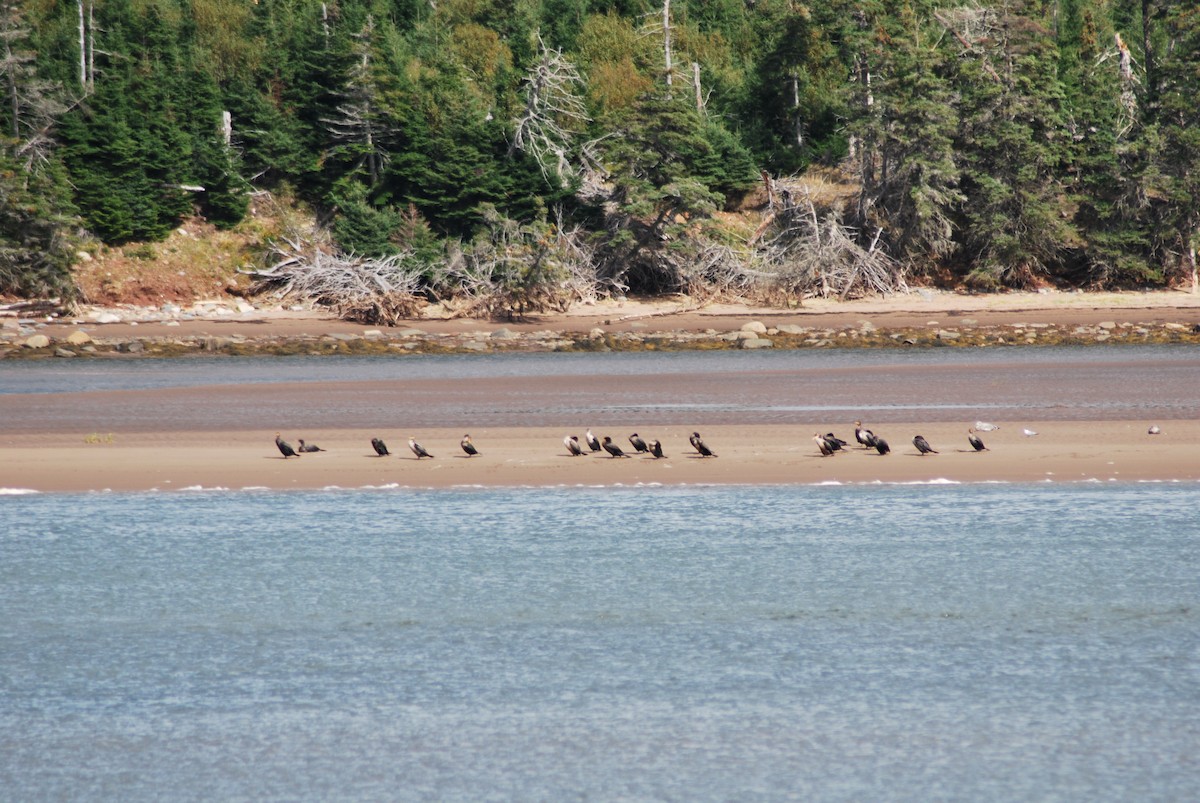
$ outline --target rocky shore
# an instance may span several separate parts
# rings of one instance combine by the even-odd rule
[[[313,310],[258,309],[244,300],[201,302],[187,308],[169,303],[157,308],[86,309],[71,318],[9,316],[0,318],[0,359],[140,358],[185,356],[190,354],[247,356],[348,354],[649,351],[781,348],[785,349],[1039,346],[1054,345],[1200,343],[1200,310],[1193,304],[1166,306],[1072,304],[1065,309],[1029,304],[1020,309],[960,308],[946,304],[921,306],[899,313],[895,301],[833,309],[799,310],[722,309],[717,313],[674,314],[638,308],[638,314],[625,314],[627,307],[588,310],[588,315],[560,316],[510,324],[476,320],[415,320],[407,327],[369,327],[333,320]]]

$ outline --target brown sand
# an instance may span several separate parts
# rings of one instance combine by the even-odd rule
[[[876,429],[890,441],[893,453],[883,457],[852,445],[846,453],[821,458],[807,429],[796,426],[706,426],[701,434],[719,457],[706,459],[697,456],[687,443],[688,428],[667,425],[641,435],[662,440],[668,458],[569,457],[561,442],[565,431],[545,428],[492,428],[471,433],[482,455],[468,459],[457,445],[462,432],[441,429],[421,433],[420,441],[436,458],[417,461],[400,434],[386,436],[393,457],[375,457],[369,444],[374,431],[326,429],[305,433],[305,438],[328,451],[285,460],[275,448],[272,433],[192,432],[114,434],[112,443],[84,443],[80,435],[23,435],[8,439],[1,452],[0,487],[53,491],[125,491],[263,487],[277,490],[393,486],[424,488],[467,486],[632,486],[640,484],[788,484],[955,481],[959,482],[1200,481],[1200,456],[1192,445],[1200,441],[1200,422],[1161,421],[1162,435],[1149,436],[1144,421],[1061,422],[1025,423],[982,434],[990,450],[976,454],[968,448],[964,423],[891,424]],[[919,457],[910,440],[922,433],[941,454]],[[627,447],[626,433],[613,432],[614,440]],[[1037,437],[1022,436],[1023,425],[1039,431]]]
[[[811,439],[814,424],[759,425],[731,420],[668,422],[642,427],[641,435],[662,440],[668,459],[568,457],[561,441],[570,428],[493,426],[470,432],[483,455],[468,460],[457,445],[463,431],[442,427],[423,429],[419,438],[437,459],[416,461],[406,447],[408,432],[363,429],[361,420],[326,427],[329,416],[305,421],[302,406],[269,405],[270,419],[307,430],[283,433],[290,441],[302,436],[329,451],[284,461],[259,420],[217,415],[131,421],[107,442],[85,442],[98,423],[89,415],[125,404],[120,393],[9,400],[0,453],[0,487],[56,491],[180,489],[194,487],[301,489],[400,485],[410,487],[683,484],[777,484],[960,481],[1200,481],[1200,423],[1193,420],[1114,420],[1019,422],[983,436],[991,451],[974,454],[965,441],[968,422],[933,418],[920,423],[880,422],[873,427],[891,443],[893,454],[883,457],[852,447],[848,453],[822,459]],[[1021,322],[1077,323],[1167,321],[1200,324],[1200,296],[1183,292],[1086,294],[1062,293],[979,296],[917,294],[841,304],[814,302],[793,311],[710,305],[696,310],[691,302],[612,302],[514,326],[520,329],[586,330],[599,324],[615,331],[638,322],[658,331],[737,328],[747,320],[829,326],[872,320],[878,326],[925,326],[969,316],[982,325]],[[324,318],[318,314],[271,311],[218,321],[193,321],[168,329],[162,324],[87,326],[106,336],[240,332],[248,336],[361,331],[362,326]],[[501,322],[420,320],[411,324],[430,332],[490,330]],[[686,443],[689,432],[698,425],[719,458],[699,459]],[[182,396],[192,412],[218,391],[187,400],[196,390],[157,390],[160,401]],[[919,457],[910,443],[914,434],[923,434],[942,454]],[[396,456],[375,458],[368,440],[382,434]],[[62,321],[46,330],[60,337],[79,325]],[[625,447],[628,431],[605,425],[606,432]],[[1147,435],[1150,422],[1162,426],[1162,435]],[[1041,432],[1031,439],[1021,435],[1025,425]],[[838,434],[850,440],[851,430],[839,425]]]

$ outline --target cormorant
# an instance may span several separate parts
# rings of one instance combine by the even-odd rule
[[[913,438],[913,444],[922,456],[928,453],[938,454],[938,452],[932,448],[926,439],[922,435],[918,435]]]
[[[871,430],[862,428],[862,421],[854,421],[855,429],[855,440],[865,448],[869,449],[875,447],[875,436]]]
[[[388,448],[382,439],[376,437],[371,439],[371,444],[377,455],[382,457],[390,455]]]
[[[281,438],[280,433],[277,433],[275,437],[275,443],[277,447],[282,454],[284,459],[294,456],[299,457],[299,456],[292,446]]]
[[[434,458],[433,456],[426,451],[420,444],[415,441],[415,439],[410,437],[408,444],[410,448],[418,460],[424,457]]]
[[[581,456],[584,454],[579,442],[578,436],[572,435],[564,437],[563,442],[568,451],[571,456]]]
[[[975,451],[982,451],[987,450],[983,442],[975,433],[974,429],[968,428],[968,439],[970,444]]]
[[[477,449],[472,442],[469,434],[465,434],[460,442],[460,445],[469,458],[478,455],[479,453]]]
[[[585,434],[585,439],[591,451],[595,452],[601,450],[601,445],[599,441],[589,428]]]
[[[832,455],[834,451],[834,448],[826,438],[815,432],[812,438],[817,445],[821,455],[826,457]]]
[[[304,439],[298,439],[299,447],[299,452],[304,453],[311,453],[325,451],[324,449],[314,444],[306,444]]]
[[[823,436],[830,446],[833,451],[843,450],[842,449],[849,444],[845,441],[837,437],[831,432]]]
[[[661,443],[657,440],[653,440],[649,445],[650,452],[656,459],[665,457]]]
[[[881,437],[875,436],[875,448],[880,455],[887,455],[890,451],[890,447],[886,440]]]
[[[689,439],[690,443],[699,454],[704,457],[715,457],[717,456],[702,440],[698,432],[693,432]]]
[[[629,437],[629,441],[637,453],[644,453],[649,451],[649,448],[644,440],[636,433],[634,433]]]
[[[621,457],[630,457],[626,455],[617,444],[613,443],[611,436],[605,436],[602,443],[603,449],[609,453],[612,458]]]

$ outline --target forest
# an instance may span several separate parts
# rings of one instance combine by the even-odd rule
[[[249,210],[271,202],[309,211],[262,234],[252,273],[257,288],[332,306],[349,317],[387,322],[428,301],[453,299],[468,313],[520,313],[613,294],[699,293],[796,302],[812,294],[848,297],[932,282],[983,291],[1051,285],[1085,288],[1195,286],[1200,204],[1200,6],[1166,0],[297,0],[18,0],[1,8],[0,293],[21,297],[75,296],[72,272],[82,246],[159,242],[191,215],[228,230],[248,225]]]

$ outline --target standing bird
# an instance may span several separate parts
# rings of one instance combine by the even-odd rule
[[[326,451],[315,444],[306,444],[304,439],[298,439],[299,447],[299,452],[304,453],[312,453]]]
[[[378,456],[382,457],[391,455],[388,448],[382,439],[376,437],[371,439],[371,445]]]
[[[595,452],[601,450],[601,445],[599,441],[589,428],[585,434],[585,439],[591,451]]]
[[[649,451],[649,448],[646,442],[637,433],[633,433],[629,438],[629,441],[637,453],[645,453]]]
[[[1148,430],[1148,435],[1157,435],[1161,433],[1161,428],[1157,425],[1151,425]]]
[[[855,429],[855,440],[865,448],[869,449],[875,447],[875,437],[872,430],[862,428],[862,421],[854,421]]]
[[[703,442],[698,432],[693,432],[689,439],[690,445],[703,457],[714,457],[718,456]]]
[[[886,440],[881,437],[875,436],[875,448],[880,455],[887,455],[890,451],[890,447]]]
[[[472,442],[469,434],[465,434],[460,442],[461,447],[468,457],[478,456],[479,452]]]
[[[932,448],[928,442],[923,436],[918,435],[913,438],[913,444],[922,456],[928,453],[938,454],[938,452]]]
[[[419,460],[423,457],[433,458],[433,456],[426,451],[420,444],[415,441],[415,439],[410,437],[408,444],[413,453],[415,454],[417,459]]]
[[[837,437],[831,432],[823,436],[830,446],[833,451],[843,450],[842,449],[849,444],[845,441]]]
[[[277,432],[275,438],[275,443],[277,447],[282,454],[284,459],[294,456],[299,457],[299,456],[292,446],[281,438],[280,433]]]
[[[826,438],[817,433],[814,433],[813,440],[817,445],[821,455],[824,457],[830,456],[834,453],[834,448]]]
[[[657,440],[653,440],[649,445],[650,452],[656,460],[665,457],[661,443]]]
[[[968,440],[973,449],[977,452],[987,450],[982,440],[975,433],[974,429],[969,428],[967,432],[968,436]]]
[[[572,435],[564,436],[563,442],[568,451],[571,456],[582,456],[584,453],[579,442],[578,436]]]
[[[613,443],[610,436],[605,436],[602,443],[603,449],[609,453],[612,458],[623,457],[631,457],[625,454],[617,444]]]
[[[1027,437],[1033,437],[1038,435],[1038,432],[1034,430],[1027,428],[1023,428],[1023,435]]]

